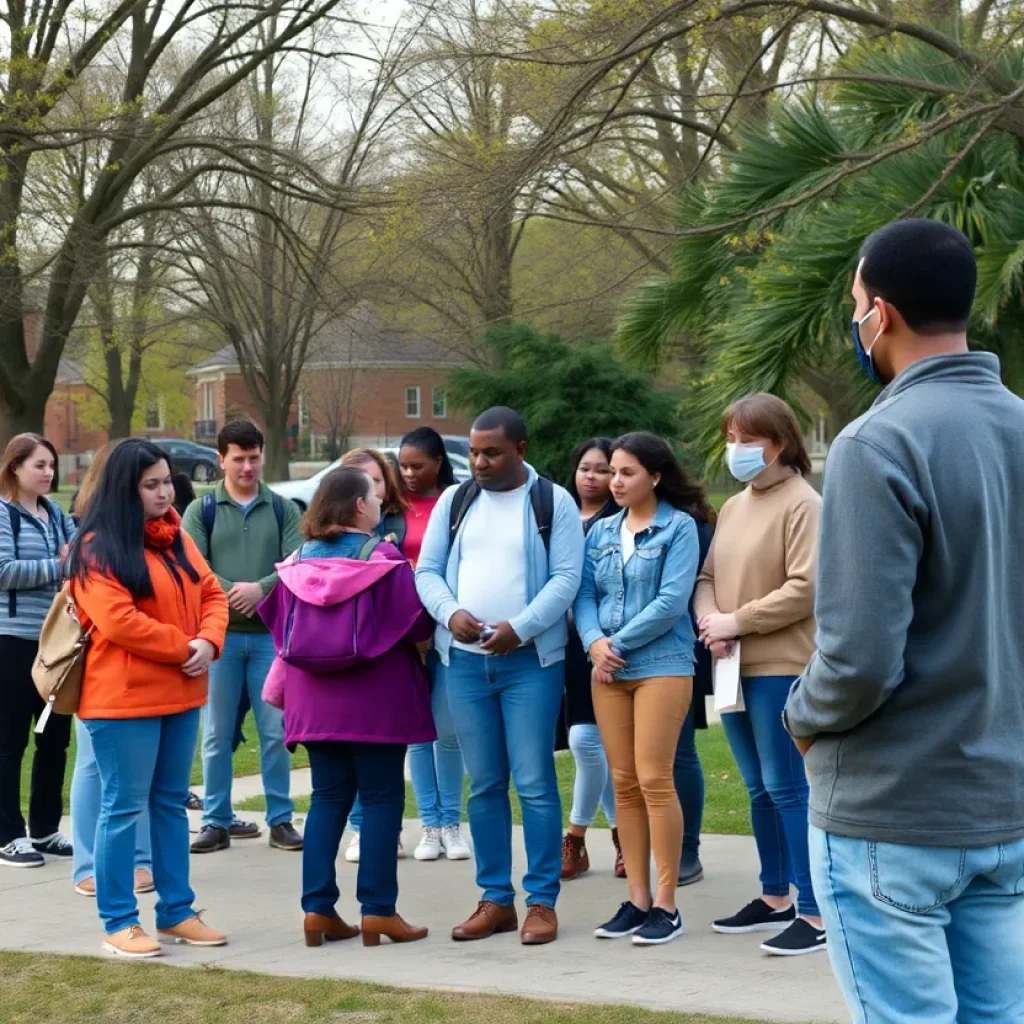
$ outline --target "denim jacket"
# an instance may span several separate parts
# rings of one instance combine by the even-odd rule
[[[567,614],[578,591],[583,560],[584,538],[576,504],[563,488],[555,485],[553,516],[550,539],[550,553],[546,549],[537,527],[527,490],[523,504],[527,545],[527,608],[509,623],[524,644],[534,641],[541,666],[545,667],[564,660],[568,635]],[[447,489],[434,508],[424,537],[416,570],[416,584],[423,605],[436,622],[435,647],[442,663],[448,665],[452,637],[447,624],[460,606],[455,596],[461,555],[461,529],[448,550],[450,510],[457,490],[454,486]],[[537,481],[537,473],[527,464],[530,488]]]
[[[582,584],[574,606],[575,621],[585,650],[602,635],[611,638],[616,651],[628,664],[616,674],[616,679],[631,680],[656,676],[693,674],[695,633],[688,608],[695,582],[699,553],[698,531],[693,518],[662,500],[649,527],[636,535],[634,556],[623,566],[621,532],[626,510],[595,524],[587,537]]]

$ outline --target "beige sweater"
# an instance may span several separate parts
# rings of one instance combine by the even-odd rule
[[[796,475],[765,491],[748,488],[728,501],[721,510],[712,544],[696,585],[695,608],[698,619],[713,611],[736,614],[741,640],[742,676],[801,675],[815,650],[815,622],[813,617],[821,496],[801,477]]]

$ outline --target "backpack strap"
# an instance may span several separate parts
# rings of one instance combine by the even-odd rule
[[[457,489],[450,507],[449,518],[449,530],[448,547],[449,553],[460,527],[471,505],[479,494],[480,488],[475,480],[471,479],[462,483]]]
[[[217,504],[215,492],[209,492],[201,498],[201,521],[207,537],[208,552],[211,552],[212,536],[215,526],[217,514]]]
[[[546,552],[550,554],[550,544],[554,510],[554,489],[552,481],[539,475],[530,491],[530,499],[536,524]]]
[[[271,503],[277,524],[279,537],[279,552],[283,558],[283,538],[285,513],[284,500],[275,492],[271,492]]]
[[[22,521],[22,514],[20,508],[8,501],[3,501],[3,505],[8,511],[14,547],[15,560],[18,554],[17,550]],[[17,591],[11,588],[8,592],[8,610],[9,618],[14,619],[17,615]]]
[[[382,542],[382,538],[376,535],[372,535],[361,547],[357,556],[358,560],[365,561],[370,560],[372,554],[378,545]]]

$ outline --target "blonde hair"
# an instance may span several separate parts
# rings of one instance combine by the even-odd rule
[[[84,516],[99,484],[105,466],[112,451],[120,444],[123,439],[109,440],[96,451],[76,494],[74,502],[74,514],[79,517]]]

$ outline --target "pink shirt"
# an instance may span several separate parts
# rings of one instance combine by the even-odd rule
[[[439,500],[439,496],[427,497],[407,495],[410,506],[406,513],[406,534],[402,548],[403,553],[415,569],[419,556],[423,540],[431,513]]]

